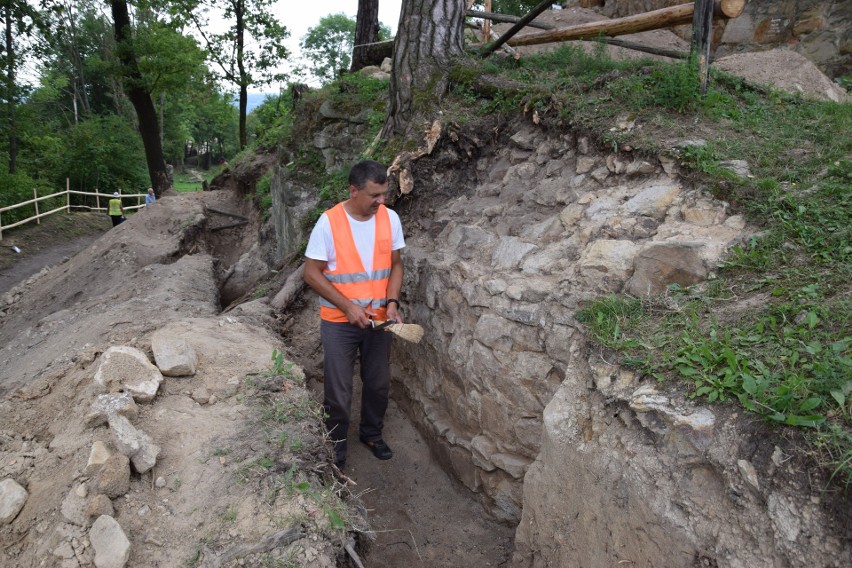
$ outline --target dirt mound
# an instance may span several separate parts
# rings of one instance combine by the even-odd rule
[[[713,62],[713,68],[724,71],[753,83],[765,86],[788,93],[816,99],[837,102],[848,102],[852,99],[843,88],[833,82],[816,67],[810,60],[795,52],[784,49],[775,49],[770,51],[735,54],[721,58]]]
[[[87,471],[87,461],[95,441],[112,447],[116,435],[108,425],[87,426],[85,420],[100,389],[93,382],[103,351],[118,344],[139,349],[153,362],[152,334],[165,329],[194,348],[199,370],[193,377],[165,377],[153,402],[138,405],[138,417],[131,422],[161,448],[155,467],[144,473],[130,472],[129,491],[109,500],[113,516],[131,543],[128,566],[232,566],[240,559],[244,566],[297,564],[328,568],[341,564],[348,535],[342,527],[357,527],[373,545],[362,551],[370,566],[426,565],[451,567],[459,557],[474,565],[497,565],[510,555],[512,528],[491,526],[479,507],[430,458],[426,444],[395,403],[387,415],[389,439],[397,453],[392,463],[376,461],[365,447],[352,448],[348,473],[359,485],[345,488],[330,471],[328,447],[321,435],[318,384],[308,390],[300,367],[273,361],[273,351],[287,352],[309,367],[313,377],[321,376],[316,298],[298,298],[283,326],[261,297],[220,314],[219,290],[231,264],[258,239],[255,222],[218,230],[232,222],[218,210],[251,217],[250,205],[240,191],[215,191],[165,196],[117,228],[109,229],[76,255],[45,270],[3,295],[0,315],[0,479],[13,479],[28,491],[26,503],[13,522],[0,527],[0,564],[11,566],[91,566],[94,559],[86,510],[102,494],[98,476]],[[363,517],[348,517],[358,501],[370,508],[369,527]],[[354,489],[360,494],[347,505],[342,502]],[[286,539],[296,539],[291,547],[280,545]],[[446,523],[447,514],[460,524]]]

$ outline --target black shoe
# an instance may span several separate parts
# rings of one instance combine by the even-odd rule
[[[393,454],[392,450],[389,447],[382,439],[368,441],[363,438],[359,440],[366,445],[371,451],[375,457],[381,460],[388,460],[392,458]]]

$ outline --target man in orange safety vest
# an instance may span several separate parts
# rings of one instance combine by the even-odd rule
[[[372,320],[389,320],[403,321],[399,299],[403,276],[403,267],[400,251],[405,245],[401,224],[398,215],[384,205],[388,184],[386,168],[377,162],[367,159],[353,166],[349,174],[349,198],[324,212],[313,228],[306,251],[304,280],[320,297],[321,336],[324,358],[324,407],[326,414],[326,425],[335,444],[335,463],[341,469],[345,466],[348,450],[347,441],[353,392],[353,377],[355,357],[360,356],[362,390],[359,438],[379,460],[391,459],[393,453],[382,437],[383,422],[388,403],[390,380],[389,362],[391,334],[372,328]]]

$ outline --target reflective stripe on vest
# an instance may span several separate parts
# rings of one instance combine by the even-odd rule
[[[122,215],[121,208],[121,200],[117,198],[109,200],[109,216],[118,216]]]
[[[387,287],[391,270],[391,260],[392,234],[389,215],[385,206],[381,205],[375,215],[375,239],[373,255],[373,269],[370,273],[366,271],[355,244],[348,218],[341,202],[325,212],[331,227],[336,257],[336,265],[334,271],[324,270],[323,274],[335,288],[354,303],[375,312],[376,319],[386,319]],[[320,298],[320,315],[323,320],[338,322],[349,322],[344,312],[325,299]]]

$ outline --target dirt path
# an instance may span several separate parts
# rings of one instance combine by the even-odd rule
[[[16,263],[13,259],[9,267],[0,271],[0,293],[6,292],[22,281],[46,267],[50,267],[60,263],[67,258],[72,256],[86,247],[99,237],[99,235],[87,235],[59,244],[54,247],[33,254],[27,255],[22,251],[21,255],[16,255],[19,259]]]
[[[506,566],[511,555],[514,529],[497,523],[488,518],[471,493],[446,474],[432,458],[426,442],[392,399],[386,415],[384,439],[394,451],[394,457],[387,461],[377,460],[364,445],[358,442],[359,405],[354,405],[349,436],[349,455],[346,472],[358,485],[352,489],[365,504],[376,539],[365,556],[365,564],[371,568],[395,568],[403,566],[414,568],[440,568]],[[354,401],[361,399],[357,387]],[[315,391],[321,391],[322,385],[315,385]]]
[[[85,248],[109,229],[110,224],[104,215],[85,213],[75,213],[68,215],[61,214],[48,217],[40,224],[31,224],[4,233],[0,246],[0,294],[4,293],[42,269],[58,264]],[[12,246],[18,247],[21,252],[16,254]]]

